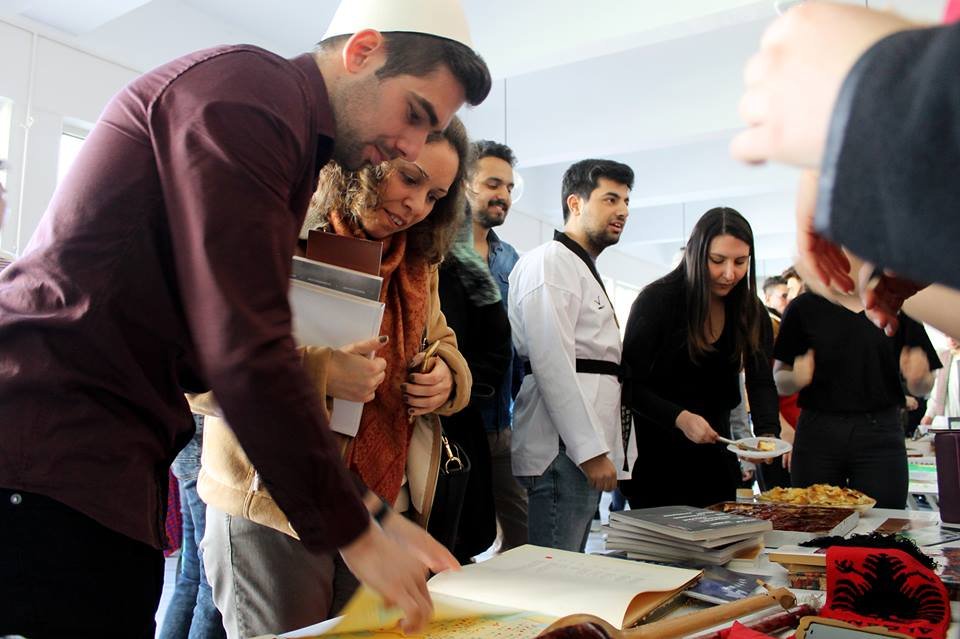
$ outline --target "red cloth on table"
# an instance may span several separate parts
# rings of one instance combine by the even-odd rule
[[[881,625],[893,631],[928,639],[944,638],[950,622],[950,600],[945,586],[935,573],[906,553],[896,549],[833,546],[827,550],[827,599],[819,615],[857,625]]]
[[[747,627],[737,621],[727,630],[723,631],[725,639],[771,639],[771,636]]]

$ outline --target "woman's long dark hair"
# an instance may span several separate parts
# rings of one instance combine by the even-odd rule
[[[758,352],[760,347],[760,306],[756,292],[755,250],[753,233],[748,221],[736,210],[726,207],[718,207],[709,210],[700,218],[694,227],[685,248],[683,259],[677,269],[684,277],[687,308],[688,353],[695,362],[713,349],[704,331],[709,314],[711,293],[708,258],[711,241],[718,236],[729,235],[742,241],[749,246],[750,256],[748,273],[725,297],[726,321],[734,320],[734,345],[732,357],[735,361],[743,363],[746,357]]]

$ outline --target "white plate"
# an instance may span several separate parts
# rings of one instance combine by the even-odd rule
[[[737,441],[748,446],[756,447],[760,441],[772,441],[775,445],[774,450],[768,451],[754,451],[741,449],[734,444],[728,444],[727,449],[741,457],[748,459],[768,459],[778,457],[792,450],[792,446],[787,442],[780,439],[768,437],[751,437],[738,440]]]

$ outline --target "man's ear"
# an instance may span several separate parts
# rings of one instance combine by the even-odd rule
[[[573,193],[567,196],[566,202],[570,215],[574,215],[579,216],[581,211],[581,206],[582,202],[580,197],[577,194]]]
[[[380,32],[373,29],[365,29],[354,34],[347,40],[341,52],[342,60],[345,71],[352,74],[362,72],[372,67],[379,68],[378,62],[385,54],[385,38]]]
[[[475,194],[480,190],[476,188],[476,182],[477,174],[476,173],[472,176],[466,173],[463,179],[463,184],[464,188],[467,192]]]

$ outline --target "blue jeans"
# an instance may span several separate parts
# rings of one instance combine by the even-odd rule
[[[207,581],[198,545],[204,536],[206,505],[198,496],[196,485],[199,468],[199,454],[202,438],[199,432],[181,452],[173,466],[174,473],[179,480],[183,526],[180,568],[174,591],[163,622],[159,639],[223,639],[225,635],[220,614],[213,602],[211,587]]]
[[[541,476],[521,476],[516,479],[527,491],[529,521],[528,526],[529,544],[573,551],[583,552],[589,534],[591,522],[599,504],[600,492],[589,485],[583,471],[561,450]]]

